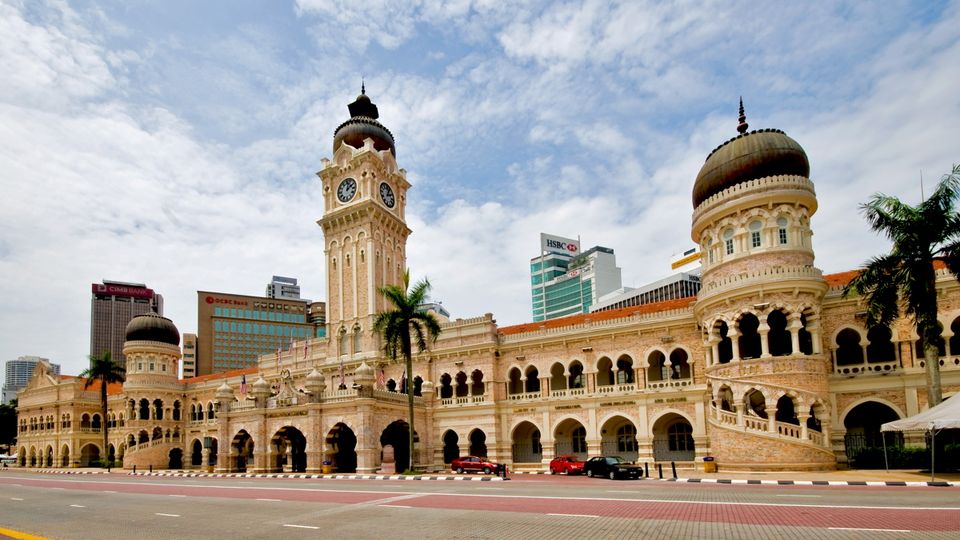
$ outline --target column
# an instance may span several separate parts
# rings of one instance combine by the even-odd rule
[[[540,384],[540,394],[541,398],[545,398],[549,397],[549,375],[546,375],[538,377]]]
[[[800,422],[800,429],[801,433],[800,438],[805,441],[809,438],[807,422],[811,415],[802,413],[797,415]]]
[[[769,351],[769,344],[768,337],[770,329],[768,325],[765,321],[761,321],[761,322],[758,328],[758,333],[760,337],[761,341],[761,358],[769,358],[771,355]]]
[[[769,407],[764,409],[768,417],[768,431],[772,433],[777,433],[776,420],[776,414],[777,410],[776,407]]]
[[[730,328],[727,337],[731,340],[731,344],[732,354],[731,362],[739,362],[741,358],[740,357],[738,338],[740,334],[736,328]]]
[[[283,472],[293,472],[292,455],[292,444],[287,443],[285,454],[286,460],[283,466]]]
[[[209,461],[210,449],[205,447],[201,451],[201,462],[200,466],[201,470],[206,470],[208,466]],[[185,458],[186,460],[186,455]]]
[[[800,354],[799,332],[802,327],[801,314],[793,311],[789,316],[790,321],[788,327],[791,337],[792,355]]]

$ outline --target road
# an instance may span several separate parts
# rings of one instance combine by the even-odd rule
[[[0,528],[62,539],[119,538],[268,538],[273,537],[408,538],[856,538],[956,538],[960,531],[960,488],[769,486],[681,484],[649,480],[615,481],[577,477],[517,476],[506,482],[421,481],[134,477],[119,474],[76,476],[3,471],[0,475]]]

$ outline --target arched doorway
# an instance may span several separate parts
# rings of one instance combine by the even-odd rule
[[[665,462],[670,461],[693,461],[695,454],[695,445],[692,435],[692,426],[687,419],[677,413],[668,413],[657,420],[653,428],[654,441],[653,441],[655,461]]]
[[[617,455],[628,461],[636,461],[638,457],[637,431],[635,425],[629,420],[621,416],[615,416],[606,421],[601,429],[601,442],[603,455]]]
[[[99,462],[101,453],[99,447],[92,443],[89,443],[81,448],[80,455],[80,467],[88,467],[95,466]]]
[[[108,445],[107,458],[107,462],[112,465],[116,460],[116,448],[112,443]]]
[[[556,426],[554,433],[554,441],[555,455],[573,455],[582,461],[587,459],[586,431],[583,425],[578,421],[574,419],[566,419]]]
[[[69,467],[70,463],[70,451],[68,445],[64,444],[61,450],[61,454],[60,458],[61,462],[61,467]]]
[[[49,467],[53,467],[53,450],[52,446],[47,446],[45,453],[45,458],[44,462],[45,466]]]
[[[846,416],[843,421],[846,431],[844,439],[846,456],[852,461],[864,448],[881,448],[884,444],[880,430],[880,426],[884,423],[900,419],[899,415],[889,406],[876,401],[866,401],[855,406]],[[902,446],[902,433],[897,433],[889,435],[886,442],[888,446]]]
[[[202,444],[199,439],[195,439],[191,446],[191,465],[195,467],[200,467],[202,464]]]
[[[231,443],[231,458],[234,462],[231,468],[237,472],[246,472],[248,464],[252,463],[254,452],[255,444],[251,436],[244,430],[240,430],[235,436]]]
[[[799,421],[796,412],[794,401],[790,396],[784,395],[777,402],[777,410],[775,415],[776,421],[781,422],[799,425]]]
[[[381,447],[392,444],[394,452],[396,471],[400,472],[412,469],[410,461],[409,434],[409,424],[402,420],[396,420],[385,428],[380,437],[380,441]],[[416,432],[414,432],[414,439],[415,447],[419,440]],[[416,462],[416,451],[414,457],[414,465]]]
[[[541,432],[534,424],[528,421],[523,421],[516,426],[513,431],[512,442],[512,452],[513,462],[518,463],[539,463],[542,458]]]
[[[169,459],[169,469],[183,469],[183,451],[179,448],[175,448],[170,450],[168,455]]]
[[[453,430],[449,430],[444,433],[443,440],[443,457],[444,463],[448,464],[450,463],[459,456],[459,445],[458,447],[459,438],[458,434]]]
[[[470,446],[469,451],[470,455],[482,457],[487,457],[486,435],[481,429],[474,429],[469,435]]]
[[[306,446],[306,439],[300,430],[291,426],[286,426],[277,431],[271,440],[271,447],[273,454],[272,467],[275,471],[296,472],[305,472],[307,467]]]
[[[210,451],[208,461],[208,465],[213,466],[217,465],[218,453],[218,440],[215,438],[210,438]]]
[[[332,461],[335,472],[348,473],[356,472],[357,460],[355,449],[357,441],[355,434],[345,423],[337,423],[326,436],[327,452],[326,459]]]

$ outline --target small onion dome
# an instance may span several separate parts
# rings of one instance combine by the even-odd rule
[[[255,396],[260,395],[266,396],[270,394],[270,385],[260,376],[257,381],[253,382],[251,394]]]
[[[306,377],[306,381],[305,386],[308,391],[315,392],[322,392],[326,387],[325,376],[314,368]]]
[[[371,383],[375,377],[374,369],[364,362],[354,371],[354,380],[359,384]]]
[[[355,148],[362,148],[366,138],[371,138],[377,151],[388,150],[396,157],[394,138],[392,133],[376,120],[379,116],[377,106],[362,92],[354,102],[347,106],[352,117],[343,123],[335,130],[333,146],[334,153],[340,148],[341,144],[346,143]]]
[[[428,381],[424,381],[421,385],[421,393],[424,394],[433,393],[434,391],[434,385],[432,382]]]
[[[160,342],[176,346],[180,345],[180,335],[178,330],[172,321],[155,313],[147,313],[133,318],[126,327],[125,334],[125,341],[153,341]]]
[[[234,391],[225,380],[217,389],[215,395],[216,399],[223,401],[233,399],[234,395]]]
[[[738,130],[740,134],[719,146],[709,154],[697,177],[692,195],[694,209],[706,199],[726,189],[738,184],[770,176],[785,175],[809,176],[809,162],[806,154],[802,147],[782,131],[775,129],[764,129],[747,132],[748,126],[741,101]]]

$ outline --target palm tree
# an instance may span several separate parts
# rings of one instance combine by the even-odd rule
[[[952,172],[943,176],[932,195],[915,207],[904,203],[894,197],[876,194],[861,208],[872,229],[887,236],[893,244],[889,254],[870,259],[860,273],[844,288],[844,297],[853,291],[867,299],[867,326],[888,325],[899,316],[901,305],[912,318],[923,347],[927,378],[928,404],[931,408],[942,401],[937,344],[942,330],[937,318],[938,310],[934,262],[940,262],[960,280],[960,217],[954,205],[960,190],[960,165],[954,165]]]
[[[373,330],[382,336],[385,355],[393,361],[401,354],[405,362],[406,390],[408,403],[409,431],[409,457],[408,470],[414,470],[414,418],[413,405],[414,401],[412,361],[412,346],[415,342],[420,353],[427,350],[429,341],[435,342],[441,331],[440,326],[435,316],[422,307],[426,299],[431,283],[426,279],[417,282],[410,290],[410,276],[408,268],[404,273],[402,287],[395,285],[387,285],[378,289],[379,293],[391,302],[394,307],[377,314],[374,323]]]
[[[111,359],[110,351],[105,351],[100,355],[89,355],[90,367],[82,372],[79,376],[86,379],[84,389],[90,388],[96,381],[100,381],[101,408],[102,414],[101,428],[103,435],[103,453],[102,462],[107,463],[109,458],[108,447],[107,404],[107,388],[110,383],[123,382],[125,369]]]

